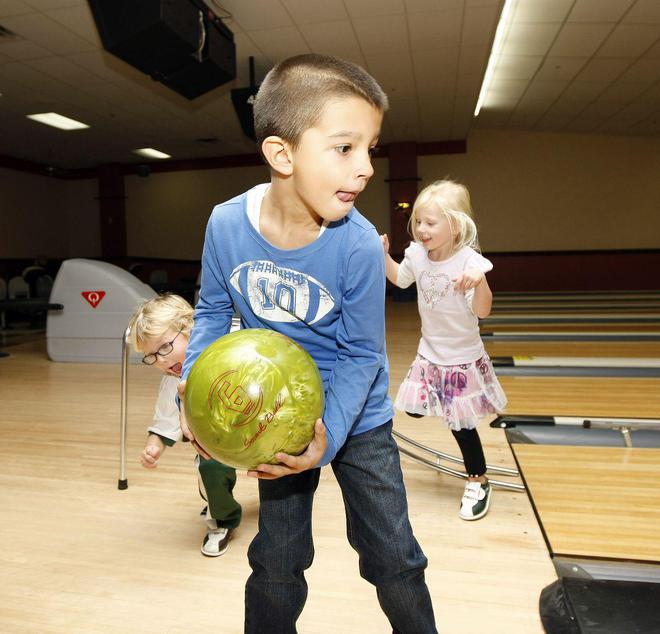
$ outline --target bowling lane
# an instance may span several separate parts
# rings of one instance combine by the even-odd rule
[[[515,356],[566,357],[616,357],[639,358],[660,358],[660,341],[654,342],[530,342],[499,341],[495,342],[485,341],[486,350],[491,357]]]

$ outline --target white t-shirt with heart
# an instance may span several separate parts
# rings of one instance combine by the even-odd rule
[[[453,280],[467,269],[476,268],[484,272],[492,270],[493,264],[470,247],[463,247],[448,259],[436,262],[429,259],[427,252],[420,244],[412,242],[406,250],[398,271],[397,286],[405,288],[417,282],[418,307],[421,319],[422,333],[417,352],[433,363],[440,365],[457,365],[471,363],[482,357],[485,352],[479,331],[478,319],[472,311],[473,290],[465,292],[454,290]]]

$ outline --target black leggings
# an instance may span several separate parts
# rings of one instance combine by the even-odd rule
[[[486,473],[486,464],[483,449],[477,429],[461,429],[457,431],[452,430],[452,433],[457,442],[463,458],[465,469],[468,475],[474,477],[478,477]],[[422,414],[407,413],[414,418],[423,418]]]

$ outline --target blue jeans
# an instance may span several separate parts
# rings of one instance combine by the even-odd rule
[[[375,586],[380,605],[390,622],[395,634],[430,634],[437,633],[430,595],[424,577],[427,560],[413,534],[408,516],[407,499],[400,466],[399,452],[391,434],[392,425],[390,421],[384,425],[348,439],[333,461],[332,467],[342,492],[346,514],[348,540],[358,554],[361,576]],[[271,481],[259,480],[260,505],[259,531],[249,547],[248,557],[252,572],[246,583],[245,612],[245,634],[293,634],[307,597],[307,584],[303,573],[313,562],[312,513],[313,496],[319,481],[320,469],[316,469]]]

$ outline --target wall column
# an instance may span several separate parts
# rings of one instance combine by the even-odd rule
[[[400,260],[410,240],[407,228],[409,215],[417,193],[419,179],[417,175],[417,144],[413,141],[388,144],[389,173],[390,205],[390,253],[395,260]],[[405,210],[398,207],[398,203],[407,203],[411,205]]]
[[[101,235],[101,247],[102,257],[121,257],[127,255],[126,219],[124,178],[122,165],[109,164],[99,166],[98,171],[100,227]]]

